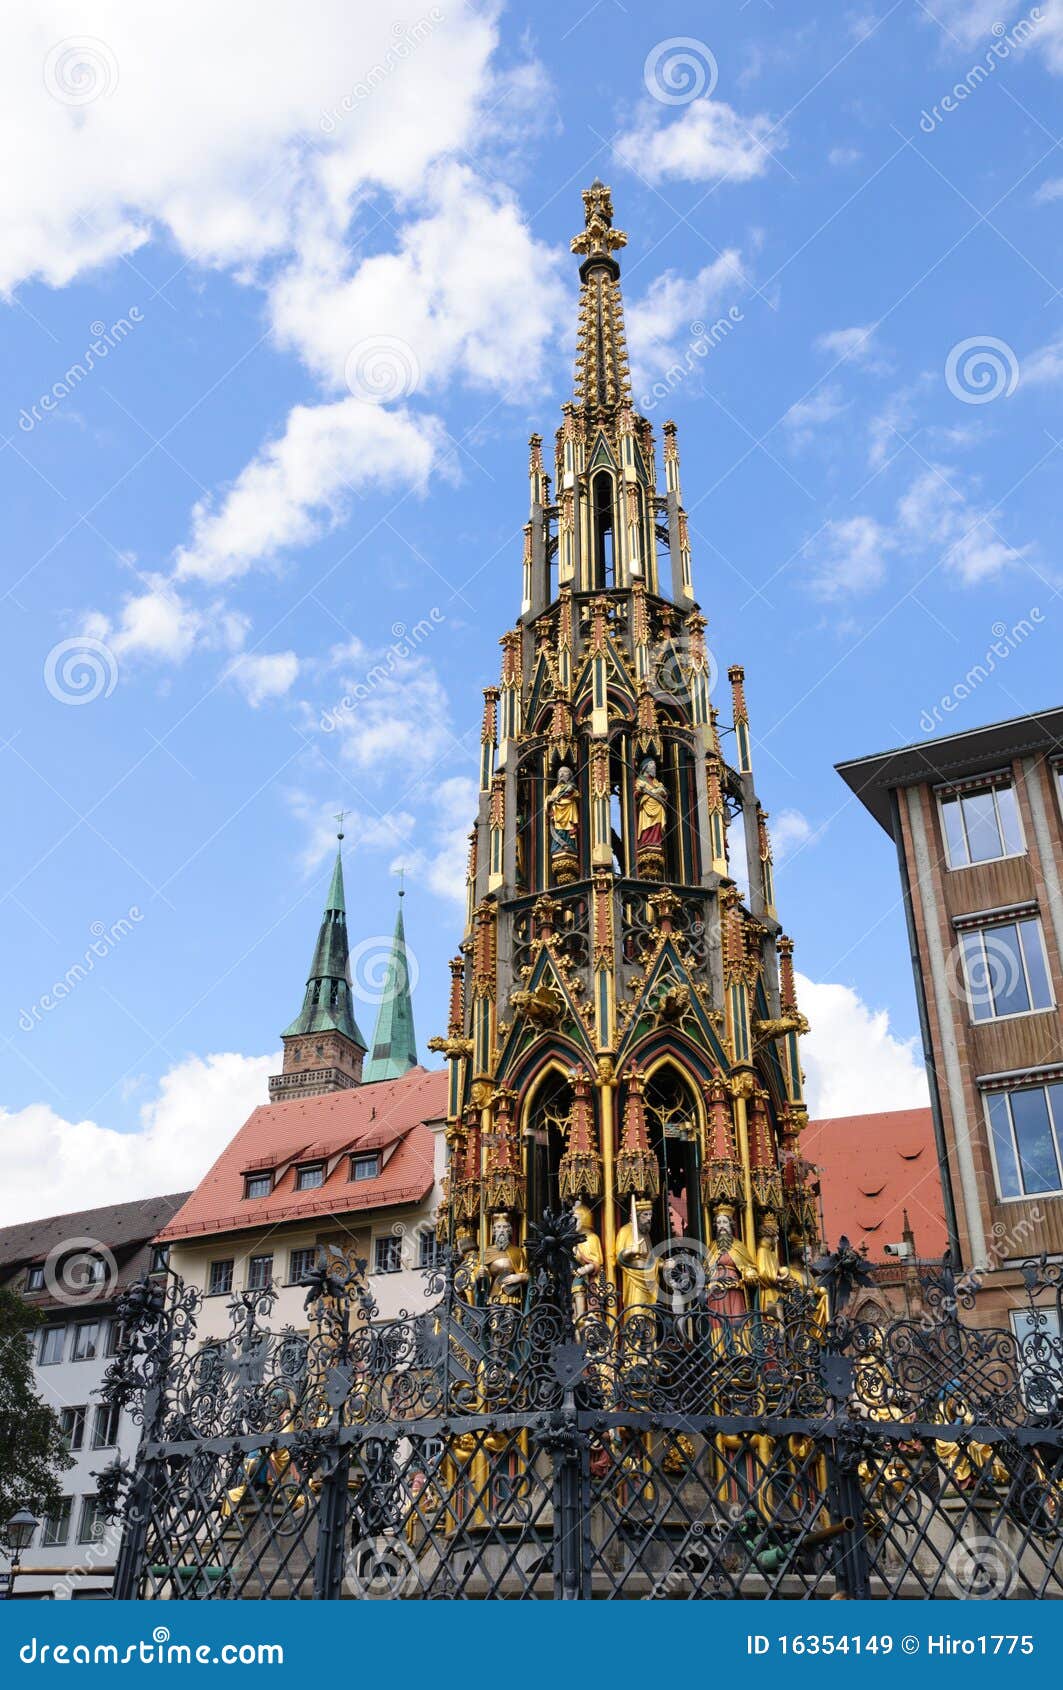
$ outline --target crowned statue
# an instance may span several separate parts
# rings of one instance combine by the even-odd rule
[[[632,1198],[631,1219],[619,1230],[616,1240],[617,1261],[621,1268],[623,1304],[624,1310],[654,1308],[657,1302],[660,1272],[660,1259],[654,1252],[652,1238],[653,1204],[644,1198]]]
[[[488,1301],[490,1305],[517,1308],[523,1307],[525,1288],[529,1279],[525,1249],[514,1242],[513,1224],[507,1212],[499,1212],[493,1217],[490,1243],[486,1250],[484,1263],[479,1275],[489,1280]]]
[[[713,1223],[714,1237],[706,1252],[706,1294],[714,1313],[732,1316],[745,1315],[749,1310],[759,1282],[758,1266],[742,1242],[736,1238],[734,1229],[735,1209],[731,1204],[721,1203],[714,1210]]]
[[[601,1243],[594,1228],[594,1218],[591,1210],[585,1202],[578,1200],[573,1204],[572,1215],[581,1233],[574,1252],[573,1303],[577,1323],[581,1322],[587,1313],[588,1295],[597,1289],[603,1266],[603,1255]]]

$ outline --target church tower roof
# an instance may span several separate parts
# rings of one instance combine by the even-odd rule
[[[341,850],[338,847],[325,907],[307,981],[303,1004],[298,1016],[284,1031],[283,1038],[329,1031],[339,1032],[364,1050],[366,1045],[353,1014],[349,973],[349,953]]]
[[[405,937],[403,906],[404,891],[400,889],[395,927],[372,1044],[363,1073],[364,1082],[397,1079],[418,1064],[410,982],[410,970]]]
[[[631,387],[619,276],[621,268],[613,254],[628,243],[626,233],[614,228],[611,191],[598,179],[582,194],[586,227],[571,242],[571,250],[582,257],[575,386],[576,400],[591,412],[611,410],[631,402]]]

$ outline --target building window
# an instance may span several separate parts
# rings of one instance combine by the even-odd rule
[[[170,1248],[169,1244],[154,1244],[151,1251],[149,1272],[153,1274],[164,1273],[168,1271],[169,1264]]]
[[[107,1323],[106,1334],[106,1344],[104,1353],[107,1358],[112,1358],[118,1355],[122,1338],[122,1323],[116,1319],[112,1319]]]
[[[95,1321],[75,1323],[71,1355],[72,1362],[93,1359],[98,1355],[100,1339],[100,1321]]]
[[[102,1403],[95,1408],[92,1441],[92,1446],[95,1450],[117,1447],[120,1418],[120,1408],[116,1405]]]
[[[73,1499],[69,1496],[61,1499],[56,1509],[48,1514],[44,1520],[40,1547],[54,1547],[66,1544],[70,1531],[72,1504]]]
[[[62,1362],[64,1354],[66,1326],[51,1326],[44,1329],[41,1334],[39,1354],[40,1365],[49,1365]]]
[[[442,1246],[434,1231],[430,1229],[426,1229],[419,1234],[419,1265],[423,1268],[436,1268],[440,1264],[442,1257]]]
[[[317,1264],[318,1252],[316,1247],[293,1249],[289,1256],[289,1264],[288,1283],[292,1285],[299,1285],[312,1274]]]
[[[273,1258],[272,1253],[251,1256],[248,1263],[247,1288],[251,1290],[264,1290],[269,1288],[272,1282]]]
[[[964,931],[961,935],[967,1001],[973,1022],[981,1022],[1052,1007],[1053,999],[1039,917],[1035,916]]]
[[[83,1447],[87,1406],[68,1406],[61,1411],[60,1424],[64,1445],[69,1452],[76,1452]]]
[[[324,1182],[324,1163],[315,1163],[306,1165],[297,1169],[295,1189],[301,1191],[316,1189],[321,1187]]]
[[[373,1179],[377,1177],[380,1171],[380,1158],[378,1153],[362,1155],[352,1155],[351,1160],[351,1169],[350,1178],[354,1181],[359,1181]]]
[[[43,1264],[36,1264],[29,1267],[26,1274],[25,1289],[27,1293],[37,1292],[45,1288],[45,1270]]]
[[[271,1194],[273,1185],[272,1174],[268,1172],[245,1176],[245,1186],[244,1195],[245,1199],[258,1199],[267,1197]]]
[[[1014,790],[1010,783],[941,795],[940,802],[943,829],[950,868],[955,869],[1023,853],[1025,849]]]
[[[95,1494],[83,1497],[79,1522],[78,1539],[79,1544],[87,1544],[100,1540],[104,1534],[105,1522],[101,1510],[100,1500]]]
[[[233,1258],[211,1261],[209,1272],[208,1287],[208,1295],[221,1295],[229,1293],[232,1289],[233,1281]]]
[[[376,1238],[374,1248],[374,1271],[379,1274],[387,1274],[399,1272],[402,1267],[401,1246],[403,1241],[399,1235],[384,1235]]]
[[[986,1100],[999,1194],[1005,1200],[1063,1191],[1063,1163],[1060,1156],[1063,1139],[1063,1083],[1037,1087],[1026,1087],[987,1093]]]

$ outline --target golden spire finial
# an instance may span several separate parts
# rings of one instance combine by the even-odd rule
[[[597,179],[582,194],[586,227],[571,242],[572,253],[586,256],[579,270],[582,278],[593,263],[604,264],[615,277],[620,271],[612,253],[628,244],[626,233],[612,227],[613,208],[610,188]]]

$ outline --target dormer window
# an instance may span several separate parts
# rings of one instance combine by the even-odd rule
[[[380,1157],[378,1153],[352,1155],[351,1160],[350,1179],[355,1182],[374,1179],[380,1174]]]
[[[38,1292],[45,1288],[45,1270],[43,1264],[34,1264],[28,1268],[26,1277],[25,1288],[26,1292]]]
[[[244,1195],[245,1199],[258,1199],[267,1197],[271,1194],[273,1186],[272,1175],[270,1171],[245,1175],[245,1186]]]
[[[306,1191],[320,1188],[324,1183],[324,1164],[320,1162],[306,1164],[296,1169],[295,1191]]]

